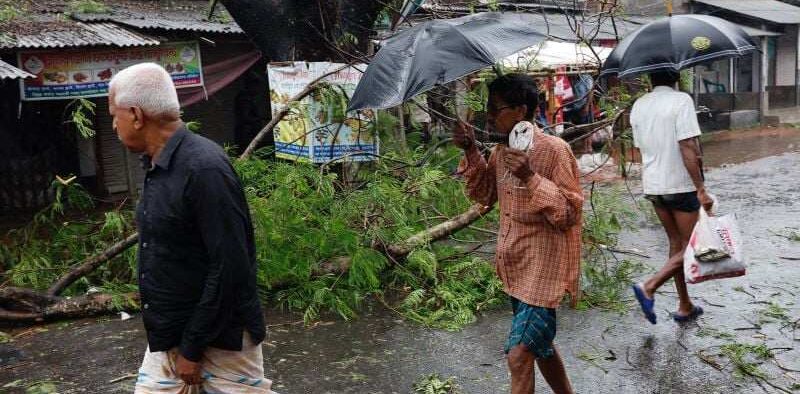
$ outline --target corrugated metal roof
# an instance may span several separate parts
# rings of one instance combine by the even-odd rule
[[[87,14],[73,13],[72,18],[87,22],[100,21],[110,21],[138,28],[193,31],[220,33],[243,33],[243,31],[229,15],[221,2],[217,3],[213,19],[208,21],[208,0],[199,1],[175,0],[170,3],[164,2],[142,1],[128,1],[108,2],[108,12]]]
[[[794,6],[780,1],[774,0],[694,0],[696,2],[709,5],[767,21],[782,24],[800,24],[800,7]]]
[[[158,45],[159,41],[146,35],[128,30],[112,23],[85,23],[77,22],[73,23],[38,21],[28,21],[25,29],[10,29],[0,34],[0,48],[54,48],[105,45],[124,47]]]
[[[7,63],[0,60],[0,79],[17,79],[34,78],[35,76],[25,71],[15,67]]]
[[[736,25],[743,29],[748,35],[752,37],[771,36],[779,36],[783,34],[783,33],[776,32],[757,28],[733,22],[730,22]],[[657,17],[637,15],[628,15],[630,16],[625,16],[625,20],[632,22],[639,25],[643,25],[657,20],[665,16],[657,16]]]
[[[191,31],[209,32],[218,33],[243,33],[243,31],[236,23],[222,23],[192,20],[178,20],[156,16],[138,17],[120,17],[112,16],[110,20],[119,23],[138,28]]]

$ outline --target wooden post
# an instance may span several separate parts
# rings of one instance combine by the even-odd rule
[[[761,120],[764,121],[768,111],[769,111],[768,97],[768,93],[766,89],[768,82],[769,56],[768,51],[768,37],[764,35],[761,39],[761,51],[760,78],[759,90],[760,94],[760,100]]]
[[[796,25],[795,26],[797,40],[796,53],[795,59],[796,63],[795,68],[795,106],[800,106],[800,26]]]

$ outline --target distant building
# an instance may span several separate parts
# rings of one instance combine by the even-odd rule
[[[749,34],[759,46],[760,51],[739,59],[723,60],[695,68],[696,80],[695,85],[697,104],[711,108],[713,116],[705,121],[704,128],[714,129],[744,127],[761,123],[792,123],[800,121],[800,54],[798,50],[800,43],[800,12],[799,1],[755,0],[673,0],[673,14],[693,13],[713,15],[737,24]],[[624,0],[622,4],[626,12],[632,19],[653,20],[666,15],[665,2]]]
[[[94,194],[109,196],[127,193],[135,196],[143,176],[137,157],[128,154],[112,130],[106,95],[106,83],[114,73],[133,62],[158,61],[172,72],[184,111],[183,120],[201,122],[200,132],[221,144],[245,144],[267,120],[268,110],[265,65],[259,53],[220,4],[210,20],[207,0],[148,1],[144,0],[86,2],[29,0],[19,2],[18,11],[0,23],[0,149],[0,211],[7,212],[39,208],[52,199],[50,186],[55,175],[75,174]],[[89,117],[97,134],[92,138],[80,138],[70,120],[78,97],[86,97],[96,105],[95,113]]]

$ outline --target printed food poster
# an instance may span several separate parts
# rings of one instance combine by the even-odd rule
[[[270,64],[268,68],[271,106],[273,117],[288,104],[293,108],[274,129],[274,137],[277,157],[290,160],[323,163],[338,159],[345,161],[370,161],[376,159],[373,155],[378,154],[379,144],[378,138],[367,129],[374,115],[371,111],[344,113],[348,101],[359,81],[365,66],[361,65],[346,68],[325,78],[324,81],[332,87],[327,93],[319,89],[299,102],[290,104],[290,99],[306,88],[309,84],[327,72],[340,68],[343,64],[323,62],[295,62]],[[333,90],[338,94],[329,94]]]
[[[108,94],[108,81],[119,71],[131,65],[146,62],[154,62],[163,66],[170,74],[177,88],[203,86],[202,69],[198,42],[176,42],[149,47],[118,48],[108,49],[54,50],[20,52],[18,58],[20,67],[35,76],[35,78],[20,80],[22,100],[46,100],[104,96]]]

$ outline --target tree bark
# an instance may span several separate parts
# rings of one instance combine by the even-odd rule
[[[491,210],[491,207],[475,204],[463,213],[451,219],[434,226],[428,229],[421,231],[402,242],[398,244],[386,246],[386,251],[394,257],[403,257],[407,255],[417,247],[442,239],[470,225],[479,219],[484,215]]]
[[[57,297],[57,301],[34,311],[16,311],[0,308],[0,321],[27,323],[59,319],[87,317],[106,314],[117,311],[113,301],[114,295],[97,293],[88,295],[76,297]],[[139,301],[139,297],[138,293],[130,293],[122,296],[135,301]]]
[[[97,293],[95,294],[61,299],[60,301],[45,308],[43,314],[43,318],[47,320],[84,317],[100,315],[117,311],[113,301],[113,296],[109,294]],[[135,302],[139,301],[139,293],[129,293],[122,296]]]

